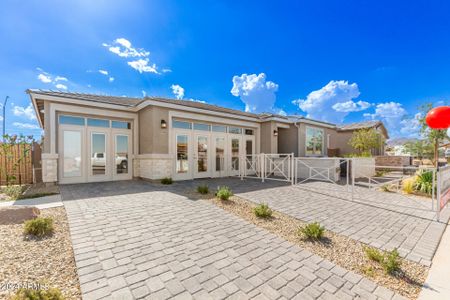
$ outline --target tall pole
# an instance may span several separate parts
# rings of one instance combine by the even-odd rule
[[[3,132],[2,139],[4,142],[6,132],[5,129],[5,123],[6,125],[5,120],[6,122],[5,118],[5,114],[7,101],[9,97],[10,96],[6,96],[4,103],[2,109],[3,107]]]

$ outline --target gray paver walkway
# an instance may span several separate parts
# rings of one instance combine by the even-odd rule
[[[287,185],[264,189],[255,189],[251,191],[239,193],[241,197],[257,203],[266,203],[274,209],[281,212],[307,222],[320,222],[328,229],[351,238],[381,249],[390,250],[398,248],[400,255],[416,262],[429,266],[431,262],[445,228],[445,222],[436,222],[435,215],[422,204],[392,193],[387,193],[359,189],[356,201],[351,201],[350,193],[345,193],[342,187],[327,183],[313,182],[297,186]]]
[[[137,298],[160,299],[171,298],[190,299],[245,299],[249,298],[270,299],[329,299],[358,297],[364,299],[388,299],[399,296],[354,273],[340,267],[216,207],[203,201],[193,201],[183,196],[181,191],[196,183],[177,184],[167,187],[140,181],[127,181],[63,186],[61,192],[68,217],[83,298],[88,299],[128,299]],[[242,191],[252,189],[253,183],[234,182],[239,184]]]

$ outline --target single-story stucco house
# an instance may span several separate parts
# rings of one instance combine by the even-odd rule
[[[239,172],[240,157],[259,153],[292,153],[300,157],[324,157],[331,153],[343,155],[353,152],[348,143],[353,131],[362,128],[375,128],[387,139],[387,131],[380,121],[372,121],[339,126],[298,116],[288,117],[271,114],[255,114],[198,102],[154,97],[137,98],[97,95],[55,91],[27,90],[37,115],[38,122],[44,131],[42,162],[43,182],[74,183],[130,179],[134,177],[149,179],[160,179],[164,177],[171,177],[178,180],[206,177],[236,176]],[[385,147],[381,147],[373,154],[382,154]]]

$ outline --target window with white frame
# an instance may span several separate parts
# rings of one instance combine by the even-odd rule
[[[324,130],[319,128],[310,127],[306,127],[305,147],[306,153],[305,151],[306,156],[321,156],[325,153],[323,153],[324,137]]]

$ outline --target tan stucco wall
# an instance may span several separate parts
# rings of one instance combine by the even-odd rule
[[[261,136],[260,134],[261,142],[261,153],[277,153],[278,149],[278,139],[277,137],[273,135],[274,130],[278,129],[277,128],[276,123],[273,121],[266,121],[268,122],[261,123]]]
[[[278,128],[278,153],[294,153],[295,156],[298,156],[298,128],[291,124],[290,128]]]
[[[169,154],[169,131],[168,127],[169,121],[169,110],[165,108],[150,106],[139,111],[139,154],[151,154],[149,153],[165,154]],[[167,128],[163,129],[161,127],[161,120],[164,119],[167,124]]]
[[[336,147],[334,147],[339,149],[339,154],[340,156],[344,156],[350,154],[355,153],[355,151],[351,145],[349,145],[349,142],[352,136],[353,131],[346,131],[344,132],[337,132],[336,135],[336,144],[335,142]]]

